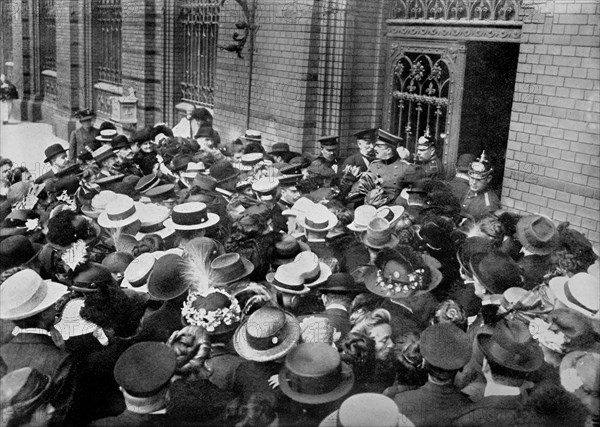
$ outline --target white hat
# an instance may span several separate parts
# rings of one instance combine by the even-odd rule
[[[303,227],[304,229],[316,232],[325,232],[335,227],[338,222],[337,216],[333,213],[325,206],[322,204],[315,204],[314,207],[307,212],[299,215],[297,220],[299,225]]]
[[[43,279],[33,270],[27,269],[18,272],[8,278],[0,287],[0,319],[11,320],[21,320],[39,314],[53,305],[68,291],[67,287],[62,284]]]
[[[206,204],[199,202],[191,202],[174,206],[171,217],[164,222],[165,227],[177,230],[195,230],[207,228],[218,223],[220,219],[218,215],[208,212],[207,209]]]
[[[597,318],[600,310],[600,286],[598,278],[586,273],[578,273],[571,277],[556,277],[550,280],[549,287],[552,292],[557,299],[566,306],[587,316],[588,317]]]
[[[374,219],[377,213],[377,210],[374,206],[366,204],[368,205],[362,205],[356,208],[354,212],[354,218],[352,222],[347,227],[352,231],[359,232],[366,231],[368,225],[371,220]]]
[[[124,227],[133,223],[139,219],[134,201],[130,197],[122,195],[122,196],[110,202],[106,205],[106,210],[99,215],[98,220],[98,224],[104,228],[119,228]]]

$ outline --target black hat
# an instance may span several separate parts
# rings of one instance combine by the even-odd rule
[[[339,136],[337,135],[332,135],[328,136],[325,136],[318,139],[322,148],[330,148],[334,149],[338,147],[339,145]]]
[[[485,288],[492,294],[501,294],[508,289],[512,287],[523,287],[522,277],[523,273],[519,265],[508,255],[499,251],[492,251],[489,253],[477,253],[472,256],[470,260],[470,268],[474,275]]]
[[[361,130],[355,133],[354,135],[357,139],[361,139],[374,142],[375,141],[378,129],[376,128],[371,128],[369,129]]]
[[[46,148],[44,152],[46,158],[43,163],[47,163],[54,159],[57,155],[67,152],[66,151],[61,145],[57,143],[58,144],[53,144]]]
[[[171,170],[174,172],[182,171],[182,170],[186,169],[187,165],[192,161],[192,156],[188,155],[179,155],[172,159],[171,164]]]
[[[130,143],[128,139],[125,135],[116,135],[112,140],[111,145],[113,150],[117,150],[130,147]]]
[[[288,144],[286,143],[274,143],[271,148],[271,150],[270,154],[285,153],[290,152],[290,148]]]
[[[217,182],[222,182],[236,177],[240,174],[239,170],[234,168],[231,162],[223,160],[212,165],[209,170],[211,176],[217,180]]]
[[[36,243],[32,243],[26,236],[20,235],[14,235],[5,239],[0,242],[0,271],[4,271],[21,265],[26,265],[32,261],[38,255],[42,248],[42,245]]]
[[[278,177],[280,187],[290,187],[297,186],[300,182],[302,179],[303,175],[301,174],[296,174],[292,175],[286,175]]]
[[[194,138],[198,138],[202,137],[207,138],[212,138],[215,136],[215,132],[213,128],[208,126],[204,126],[199,128],[194,136]]]
[[[181,263],[182,259],[179,255],[167,253],[158,259],[155,264],[148,282],[148,291],[152,297],[158,300],[169,300],[178,297],[187,291],[190,286],[188,281],[183,280]]]
[[[358,294],[367,291],[362,284],[357,284],[353,276],[347,273],[333,273],[323,284],[318,286],[318,290],[324,293],[353,294]]]
[[[94,117],[94,112],[90,109],[84,109],[75,113],[74,116],[76,118],[81,122],[83,121],[90,120]]]
[[[426,361],[431,365],[435,367],[447,370],[457,370],[465,366],[471,358],[472,354],[472,344],[467,334],[452,323],[439,323],[430,326],[421,333],[420,346],[421,354]]]
[[[298,163],[299,164],[283,164],[279,169],[280,172],[285,175],[291,175],[300,174],[302,169],[303,165]]]
[[[171,378],[175,371],[176,365],[176,355],[174,351],[164,343],[154,342],[142,342],[133,345],[124,352],[119,358],[114,368],[114,376],[117,383],[130,395],[137,397],[149,397],[157,393],[170,382]]]
[[[98,291],[101,285],[109,285],[113,283],[113,279],[111,273],[104,265],[91,262],[87,264],[87,268],[75,276],[71,289],[83,292],[93,292]]]
[[[401,137],[392,134],[388,132],[378,128],[377,133],[377,137],[376,144],[379,143],[385,144],[395,149],[403,141]]]

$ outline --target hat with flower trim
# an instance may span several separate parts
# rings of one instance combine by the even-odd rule
[[[204,294],[194,292],[190,293],[183,305],[182,312],[182,320],[185,325],[200,326],[206,329],[209,334],[216,335],[227,333],[237,328],[241,319],[241,308],[236,298],[231,295],[222,289],[216,288],[211,288]]]

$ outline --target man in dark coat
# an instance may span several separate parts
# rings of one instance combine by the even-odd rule
[[[26,367],[34,368],[43,374],[50,376],[55,390],[50,402],[55,409],[52,421],[56,426],[68,422],[68,417],[74,406],[73,402],[76,385],[76,371],[72,356],[57,346],[54,340],[58,333],[53,327],[56,315],[55,304],[68,290],[63,284],[43,280],[34,270],[27,269],[14,274],[5,281],[0,289],[0,317],[4,320],[12,320],[17,327],[13,332],[14,338],[8,343],[0,347],[0,366],[4,366],[7,372]]]
[[[93,119],[94,115],[92,111],[88,109],[77,112],[76,116],[79,120],[81,127],[72,132],[69,139],[69,161],[75,161],[82,155],[89,151],[85,147],[90,147],[92,151],[96,148],[95,139],[99,134],[99,130],[93,127]]]
[[[342,341],[350,331],[351,327],[349,316],[349,311],[351,307],[353,297],[365,290],[356,284],[354,279],[349,273],[333,273],[324,284],[318,287],[325,310],[321,314],[328,318],[332,325],[340,335],[337,341]]]
[[[418,389],[404,392],[397,394],[394,399],[398,406],[401,413],[417,426],[446,426],[465,413],[471,403],[467,396],[461,393],[453,384],[456,373],[471,359],[472,347],[467,334],[451,323],[440,323],[429,327],[421,334],[421,353],[426,362],[426,368],[429,375],[427,383]]]
[[[339,173],[343,175],[349,167],[354,166],[358,168],[359,172],[366,172],[375,155],[374,146],[377,130],[375,127],[370,129],[362,130],[354,134],[357,139],[357,144],[359,152],[349,156],[343,163]]]

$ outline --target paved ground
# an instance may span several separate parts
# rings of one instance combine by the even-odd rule
[[[0,156],[9,158],[16,164],[26,166],[34,176],[39,176],[45,165],[43,161],[45,157],[44,152],[45,148],[50,145],[56,143],[60,143],[63,147],[67,148],[67,142],[56,137],[53,133],[51,125],[42,123],[20,122],[11,121],[9,125],[0,123]]]

